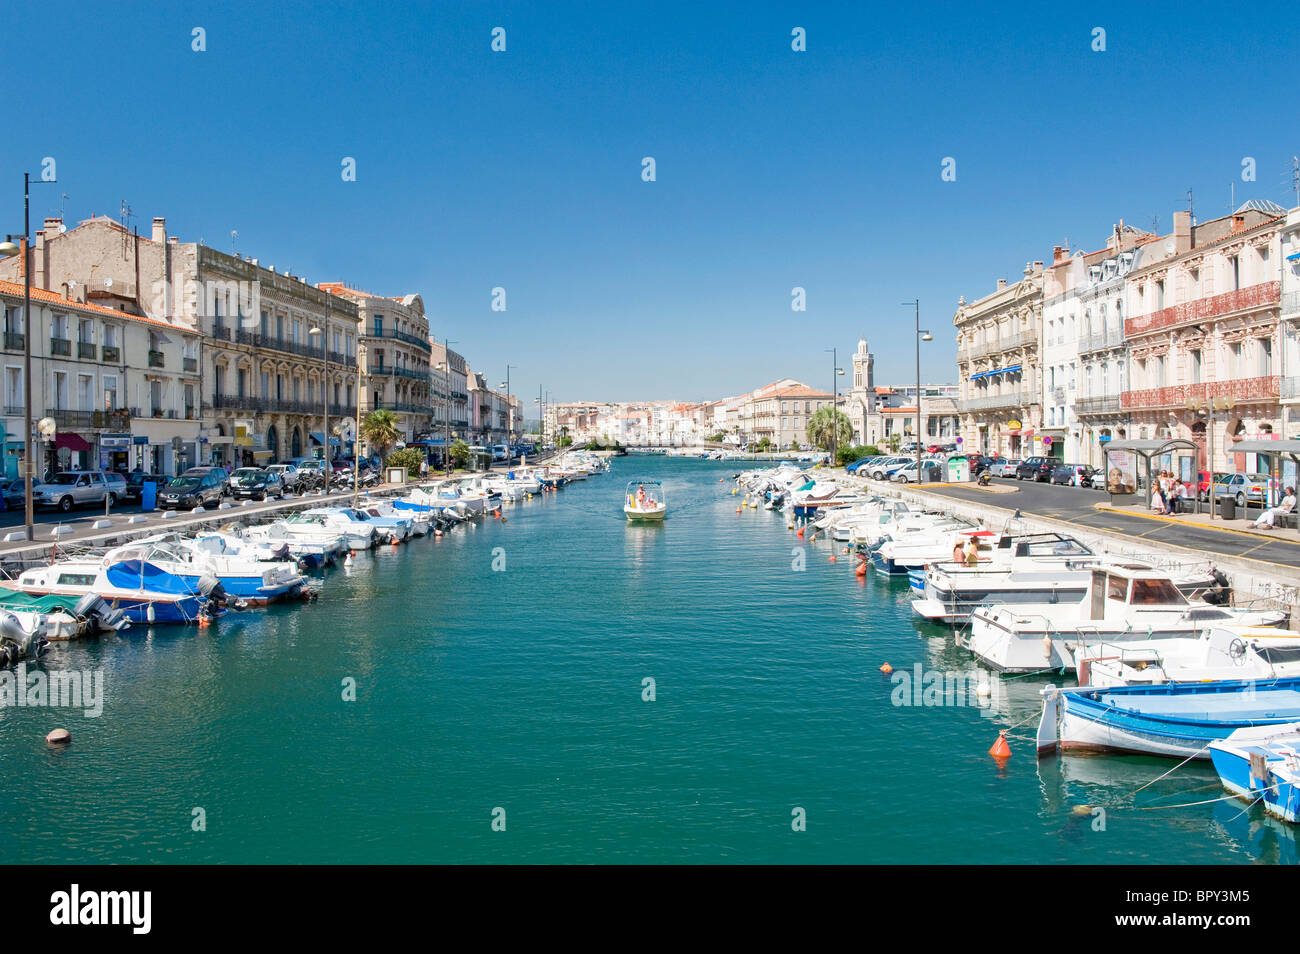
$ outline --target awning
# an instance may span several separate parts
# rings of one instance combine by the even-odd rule
[[[310,437],[313,442],[320,445],[323,441],[321,432],[311,432]],[[340,442],[337,437],[331,436],[329,442],[331,446],[339,446]]]
[[[1020,372],[1022,367],[1021,365],[1017,364],[1018,365],[1011,366],[1001,369],[1002,373],[1011,373]]]
[[[255,459],[262,460],[268,459],[273,456],[273,452],[269,450],[258,450],[252,452],[252,455]]]
[[[74,433],[58,433],[55,438],[54,445],[56,449],[66,448],[75,452],[87,452],[93,450],[92,445],[83,438]]]
[[[1286,257],[1288,261],[1295,261],[1300,260],[1300,252],[1296,252]]]
[[[992,372],[980,372],[970,376],[970,380],[975,380],[983,378],[987,376]]]

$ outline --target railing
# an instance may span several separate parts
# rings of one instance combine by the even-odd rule
[[[111,363],[116,363],[120,362],[121,352],[119,347],[103,345],[101,351],[102,362]]]
[[[1016,390],[1000,394],[987,395],[964,400],[958,402],[960,411],[965,412],[1007,407],[1019,407],[1026,403],[1035,403],[1028,391]]]
[[[1282,379],[1281,383],[1280,396],[1283,400],[1300,398],[1300,376],[1291,376]]]
[[[1110,414],[1119,413],[1121,406],[1121,399],[1119,394],[1095,396],[1076,399],[1074,406],[1075,413],[1079,416],[1101,414]]]
[[[78,411],[58,409],[48,412],[53,419],[60,428],[88,429],[94,427],[94,416],[96,412],[90,411]]]
[[[16,351],[23,351],[25,347],[25,335],[21,333],[4,332],[4,346],[5,350]]]
[[[218,394],[213,397],[211,406],[215,409],[261,412],[302,414],[319,418],[327,411],[323,402],[282,399],[270,397],[260,397]],[[329,418],[350,417],[355,416],[356,404],[340,405],[331,402],[328,408]]]
[[[164,367],[164,352],[152,350],[148,352],[148,366],[160,368]]]
[[[182,367],[184,372],[197,372],[198,368],[198,362],[197,358],[184,357],[182,360]]]
[[[1122,327],[1115,327],[1100,333],[1080,337],[1078,341],[1078,349],[1081,354],[1121,347],[1124,342],[1124,332]]]
[[[385,409],[390,411],[433,415],[433,409],[432,405],[410,402],[387,402],[380,401],[362,406],[363,414],[373,410]]]
[[[1126,319],[1124,332],[1127,338],[1182,324],[1214,319],[1228,314],[1279,304],[1281,295],[1281,283],[1274,280],[1206,298],[1196,299],[1156,311],[1150,314]]]
[[[1294,315],[1300,312],[1300,291],[1290,291],[1283,296],[1282,301],[1281,313],[1284,315]]]
[[[25,415],[25,406],[21,405],[4,405],[4,415],[7,417],[15,417]]]
[[[62,338],[51,338],[50,341],[51,354],[57,356],[70,356],[71,352],[71,343],[70,339]]]
[[[1278,398],[1280,393],[1280,376],[1271,376],[1125,391],[1122,396],[1122,407],[1126,409],[1182,408],[1188,399],[1207,400],[1214,397],[1230,397],[1239,403]]]
[[[421,349],[426,352],[431,352],[431,346],[427,339],[422,339],[417,336],[389,329],[382,329],[376,330],[372,328],[369,332],[362,332],[362,337],[377,338],[386,338],[405,342]]]
[[[220,322],[213,322],[211,336],[217,339],[227,341],[231,341],[231,329]]]
[[[94,360],[97,352],[97,348],[92,342],[78,341],[78,358],[83,359]]]
[[[1010,350],[1028,345],[1037,343],[1038,333],[1036,329],[1030,329],[1019,333],[1003,336],[995,340],[979,342],[959,352],[958,361],[965,359],[973,359]]]
[[[428,372],[421,372],[417,370],[389,365],[378,365],[367,370],[368,375],[397,376],[424,382],[429,380]]]

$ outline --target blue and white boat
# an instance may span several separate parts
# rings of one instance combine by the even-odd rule
[[[1102,687],[1058,688],[1050,685],[1041,691],[1044,701],[1037,741],[1039,756],[1056,751],[1123,752],[1184,758],[1209,758],[1211,743],[1227,739],[1239,729],[1261,726],[1279,726],[1300,720],[1300,676],[1265,681],[1243,680]]]
[[[252,604],[264,604],[299,595],[306,582],[294,560],[264,561],[243,553],[233,546],[211,537],[203,542],[173,534],[151,536],[108,551],[105,559],[115,561],[143,561],[189,581],[202,593],[207,578],[215,578],[225,595]]]
[[[136,560],[110,561],[76,559],[55,562],[47,567],[25,570],[12,587],[28,594],[75,596],[94,594],[107,601],[112,609],[121,610],[132,623],[139,624],[194,622],[204,615],[211,617],[217,615],[217,606],[208,600],[206,592],[197,584],[146,561]],[[202,583],[211,592],[219,585],[214,578]]]
[[[1293,824],[1300,821],[1300,724],[1291,723],[1280,726],[1253,726],[1236,730],[1225,739],[1210,743],[1211,761],[1222,783],[1227,790],[1251,801],[1261,801],[1266,812]]]

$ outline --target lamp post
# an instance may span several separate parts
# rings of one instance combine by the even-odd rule
[[[917,478],[918,484],[922,482],[922,402],[920,368],[920,343],[932,341],[933,337],[929,331],[920,329],[919,324],[919,299],[901,303],[905,306],[912,305],[915,310],[916,358],[916,422],[914,439],[916,443]]]
[[[332,472],[329,450],[328,405],[328,375],[326,353],[327,332],[320,327],[313,326],[308,332],[311,337],[320,336],[322,353],[322,399],[323,425],[322,436],[324,473],[327,489]],[[361,397],[358,393],[358,404]]]
[[[24,232],[21,236],[9,235],[4,243],[0,243],[0,258],[11,257],[21,252],[23,256],[24,298],[23,324],[24,334],[24,423],[25,501],[26,538],[29,542],[34,540],[34,504],[33,493],[34,471],[32,403],[32,359],[31,278],[32,262],[30,232],[30,173],[24,173]],[[13,241],[20,238],[22,242],[21,247]],[[42,179],[43,183],[55,181]]]
[[[361,419],[361,400],[362,374],[361,370],[367,359],[367,346],[359,341],[357,351],[357,377],[355,423],[355,432],[353,436],[354,480],[353,508],[357,506],[357,493],[359,485],[359,453],[361,437],[360,431]]]
[[[833,368],[832,378],[833,386],[833,399],[831,407],[831,440],[830,467],[836,467],[838,436],[838,376],[844,375],[844,370],[838,366],[837,355],[837,349],[824,349],[833,356],[832,362]]]
[[[505,388],[507,423],[507,466],[509,465],[513,448],[513,412],[510,394],[510,373],[512,369],[519,369],[519,366],[513,366],[507,363],[507,371],[506,380],[501,386]]]

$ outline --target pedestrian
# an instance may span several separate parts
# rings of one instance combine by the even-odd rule
[[[1165,499],[1161,489],[1159,480],[1153,481],[1152,494],[1150,504],[1152,511],[1157,514],[1162,515],[1167,514],[1167,507]]]
[[[964,563],[964,554],[961,539],[957,538],[954,543],[952,557],[952,562],[959,564]]]
[[[427,477],[429,466],[427,457],[423,457],[420,463],[420,477],[422,480]]]
[[[1293,487],[1285,487],[1283,498],[1278,506],[1270,508],[1260,515],[1252,525],[1255,529],[1273,529],[1276,519],[1280,515],[1292,513],[1295,509],[1296,501],[1295,491]]]

